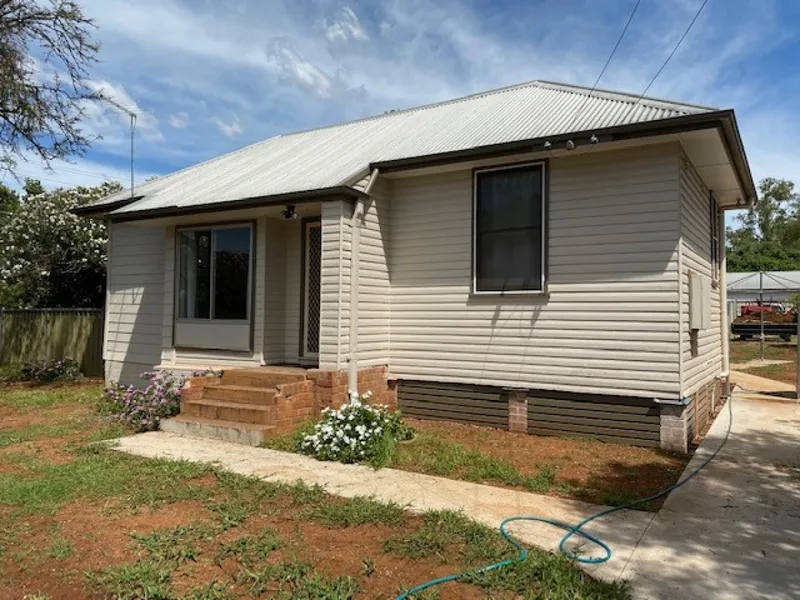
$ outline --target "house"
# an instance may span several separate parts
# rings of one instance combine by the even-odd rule
[[[574,434],[684,451],[726,385],[728,356],[725,316],[724,210],[748,206],[756,194],[733,111],[537,81],[453,100],[272,138],[150,182],[82,208],[81,213],[110,222],[108,294],[104,353],[107,379],[131,382],[146,369],[241,368],[283,364],[306,368],[314,386],[299,391],[323,404],[339,404],[359,385],[377,386],[411,415],[493,425],[543,434]],[[216,390],[216,399],[235,412],[235,399]]]

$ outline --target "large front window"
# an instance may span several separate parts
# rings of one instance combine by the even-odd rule
[[[185,230],[179,231],[179,247],[178,268],[179,276],[178,317],[182,319],[247,320],[249,315],[252,239],[252,228],[248,225]]]
[[[544,217],[545,209],[544,186],[544,164],[538,163],[520,166],[489,169],[476,171],[474,185],[474,289],[475,293],[500,292],[529,292],[542,291],[544,284]]]

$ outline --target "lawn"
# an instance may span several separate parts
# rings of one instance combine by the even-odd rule
[[[608,443],[584,438],[558,438],[515,433],[497,429],[445,422],[429,421],[405,418],[405,422],[417,430],[414,439],[398,444],[394,455],[386,466],[399,469],[576,499],[606,505],[621,505],[653,494],[676,482],[690,457],[669,453],[656,449]],[[292,452],[297,438],[296,434],[266,441],[264,446]],[[663,501],[655,501],[639,507],[655,511]]]
[[[339,499],[315,487],[269,483],[186,462],[145,459],[122,454],[93,442],[125,433],[96,414],[95,403],[101,389],[96,385],[31,388],[0,386],[0,598],[70,599],[83,598],[224,600],[238,598],[328,599],[390,598],[415,583],[510,556],[511,550],[497,532],[449,511],[412,515],[396,505],[379,503],[367,498]],[[629,598],[625,585],[598,583],[560,556],[533,549],[526,563],[486,576],[449,584],[419,598],[518,598],[619,600]]]
[[[789,362],[759,366],[752,366],[748,368],[739,370],[758,376],[791,384],[796,384],[796,370],[797,348],[796,344],[767,340],[764,347],[764,360],[780,360]],[[760,342],[756,340],[736,340],[731,342],[730,347],[731,365],[736,370],[738,364],[760,359]]]

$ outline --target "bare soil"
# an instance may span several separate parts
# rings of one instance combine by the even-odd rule
[[[460,444],[469,450],[476,450],[493,458],[508,461],[523,475],[535,476],[545,467],[555,468],[557,481],[548,494],[574,498],[593,503],[616,504],[648,496],[675,483],[691,457],[665,452],[658,449],[599,442],[594,440],[540,436],[462,424],[412,419],[404,419],[421,433]]]

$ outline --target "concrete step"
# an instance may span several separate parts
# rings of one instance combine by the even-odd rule
[[[227,421],[250,424],[270,425],[272,417],[272,406],[235,402],[230,402],[203,398],[201,399],[185,401],[181,403],[181,415],[189,417],[200,417],[206,419]]]
[[[203,399],[261,405],[266,405],[270,404],[278,388],[257,387],[217,384],[210,384],[204,387],[203,394]]]
[[[258,446],[266,439],[274,434],[275,427],[270,425],[250,424],[230,421],[206,419],[199,417],[187,416],[182,414],[161,422],[161,430],[179,435],[219,440],[253,446]]]
[[[298,381],[305,381],[307,377],[304,369],[283,368],[263,367],[265,368],[245,369],[228,369],[223,372],[221,383],[227,385],[249,387],[274,388],[280,384]]]

